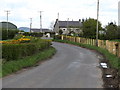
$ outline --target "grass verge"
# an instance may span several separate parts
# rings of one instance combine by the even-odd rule
[[[12,61],[9,61],[2,65],[2,76],[0,76],[1,77],[3,77],[17,71],[22,69],[23,68],[30,67],[36,65],[36,63],[38,63],[40,61],[45,60],[49,58],[54,55],[56,51],[55,48],[51,47],[47,49],[46,49],[41,52],[31,56],[25,57],[24,59],[20,59]]]
[[[109,62],[112,68],[115,68],[120,70],[120,58],[117,57],[117,56],[110,53],[109,52],[108,50],[98,47],[86,44],[78,43],[65,40],[55,40],[57,39],[53,40],[57,42],[67,43],[75,45],[86,48],[98,51],[99,53],[103,54],[107,61],[108,59],[109,61]]]

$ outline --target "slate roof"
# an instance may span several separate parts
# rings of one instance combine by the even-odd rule
[[[57,18],[54,26],[55,27],[58,23],[60,28],[75,27],[81,27],[82,26],[82,22],[78,21],[80,20],[76,21],[58,21],[58,20]]]
[[[59,21],[59,27],[60,27],[64,28],[68,26],[69,28],[69,26],[74,27],[78,27],[82,26],[82,23],[78,21]]]

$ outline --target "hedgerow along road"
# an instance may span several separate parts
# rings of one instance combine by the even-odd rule
[[[16,74],[13,74],[9,76],[3,78],[2,81],[3,85],[2,83],[3,88],[102,88],[103,83],[102,78],[102,72],[100,68],[98,67],[99,65],[99,61],[98,57],[96,53],[90,50],[76,46],[72,45],[65,44],[61,43],[53,42],[53,44],[52,46],[56,48],[57,52],[56,53],[52,58],[41,63],[39,66],[28,69]]]

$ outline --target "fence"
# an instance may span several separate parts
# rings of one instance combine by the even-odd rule
[[[105,40],[98,40],[98,47],[106,49],[111,53],[118,56],[119,58],[120,56],[120,42],[116,42]],[[96,40],[94,39],[83,38],[79,37],[65,36],[62,35],[61,38],[63,40],[67,40],[79,43],[86,44],[94,45],[95,47],[96,43]]]

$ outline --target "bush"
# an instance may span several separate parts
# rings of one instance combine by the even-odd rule
[[[36,49],[35,44],[29,44],[31,43],[27,44],[3,44],[2,47],[2,58],[3,58],[7,60],[15,60],[19,58],[20,58],[34,54],[37,50],[37,47]]]
[[[7,33],[7,29],[3,29],[5,28],[1,29],[0,29],[2,32],[2,40],[13,39],[16,33],[17,34],[19,31],[20,30],[10,29],[8,31]]]
[[[45,60],[49,58],[53,55],[54,55],[55,51],[56,52],[55,48],[51,47],[47,49],[34,55],[26,57],[25,58],[12,61],[9,61],[4,64],[2,64],[2,74],[1,75],[3,76],[0,76],[1,77],[8,75],[21,69],[27,67],[34,66],[40,61]]]
[[[30,56],[38,52],[43,50],[44,49],[48,48],[51,44],[51,41],[38,39],[36,37],[36,40],[34,40],[28,43],[13,44],[2,44],[2,58],[8,61],[10,60],[14,60],[28,56]]]
[[[33,32],[35,33],[24,32],[24,34],[22,35],[29,36],[38,37],[42,37],[43,35],[43,33],[39,32],[40,33]]]
[[[61,36],[60,35],[56,35],[55,34],[54,39],[61,39]]]

